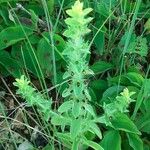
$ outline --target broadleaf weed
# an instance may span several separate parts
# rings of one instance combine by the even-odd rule
[[[70,10],[65,11],[70,17],[65,20],[66,25],[67,23],[67,28],[64,33],[68,40],[67,41],[65,50],[63,52],[64,57],[67,63],[67,71],[63,74],[63,79],[69,79],[68,86],[63,92],[62,96],[65,100],[59,107],[57,110],[54,110],[52,106],[52,99],[48,100],[44,98],[42,94],[36,91],[36,89],[29,85],[30,82],[23,75],[20,79],[16,79],[14,85],[18,87],[17,94],[20,94],[27,102],[31,106],[35,106],[39,109],[37,110],[43,114],[45,120],[48,121],[51,119],[51,122],[58,130],[54,133],[56,137],[62,141],[64,141],[64,137],[70,138],[69,142],[72,150],[79,149],[80,146],[85,144],[97,150],[104,149],[98,144],[90,140],[86,137],[86,133],[89,132],[102,139],[102,134],[100,129],[97,123],[103,123],[107,126],[114,127],[111,123],[111,117],[115,117],[115,113],[124,113],[128,112],[128,105],[133,101],[130,97],[135,93],[129,91],[127,88],[112,102],[108,104],[103,104],[104,113],[99,118],[90,102],[91,101],[91,97],[89,93],[87,81],[86,77],[89,75],[93,75],[93,71],[89,69],[87,58],[88,54],[90,54],[89,44],[88,41],[85,41],[85,35],[89,33],[90,29],[88,27],[88,23],[93,19],[90,17],[85,17],[93,10],[90,8],[83,9],[83,3],[77,0]]]

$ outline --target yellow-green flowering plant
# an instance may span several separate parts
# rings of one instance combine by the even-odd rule
[[[101,139],[102,137],[100,129],[94,121],[96,117],[96,113],[94,111],[93,107],[88,103],[91,99],[88,90],[88,85],[85,78],[88,75],[93,73],[89,68],[87,60],[86,61],[87,56],[90,52],[88,42],[84,41],[84,36],[90,32],[90,29],[88,29],[88,23],[93,19],[85,16],[93,10],[90,8],[83,9],[83,3],[77,0],[70,10],[65,11],[70,17],[65,20],[66,25],[67,23],[67,28],[64,33],[64,34],[68,39],[66,47],[63,54],[66,58],[68,64],[67,67],[68,68],[63,77],[65,79],[69,78],[70,82],[68,83],[68,87],[63,91],[62,96],[67,100],[58,108],[57,112],[52,111],[51,106],[52,100],[45,100],[40,93],[36,93],[34,88],[31,87],[28,82],[24,76],[21,77],[21,79],[17,79],[15,84],[19,89],[17,93],[22,95],[23,98],[31,105],[36,105],[43,114],[48,121],[51,117],[51,123],[56,126],[61,126],[61,132],[56,132],[55,134],[60,140],[69,142],[73,150],[78,149],[82,144],[87,145],[95,149],[103,149],[100,145],[87,139],[85,135],[88,131],[96,135]],[[64,129],[69,127],[69,131]]]
[[[129,104],[135,100],[131,99],[131,97],[134,93],[135,95],[135,92],[128,92],[130,91],[126,88],[123,90],[124,91],[119,94],[121,95],[118,95],[114,101],[108,104],[105,104],[105,102],[103,107],[104,111],[104,116],[100,118],[102,119],[103,117],[103,121],[100,122],[103,123],[101,122],[105,123],[107,125],[112,126],[111,121],[110,117],[111,118],[116,116],[115,115],[118,113],[127,113],[128,111]]]
[[[30,82],[30,81],[27,80],[25,76],[21,76],[21,78],[20,79],[16,79],[16,82],[13,84],[18,87],[17,94],[21,95],[22,98],[26,99],[28,105],[31,106],[35,106],[39,107],[37,108],[39,112],[43,114],[44,118],[44,119],[48,121],[51,115],[51,111],[50,107],[51,109],[52,99],[48,100],[43,97],[41,93],[37,92],[35,88],[33,88],[30,84],[29,86]]]
[[[93,74],[92,70],[90,70],[87,59],[87,55],[90,54],[89,46],[88,41],[85,41],[85,35],[89,33],[90,29],[88,27],[88,23],[93,19],[90,17],[85,17],[93,10],[90,8],[83,9],[83,3],[77,0],[70,10],[65,11],[70,16],[65,21],[67,28],[64,33],[68,40],[63,54],[66,59],[67,63],[67,71],[63,74],[63,79],[69,79],[68,86],[63,92],[62,96],[65,100],[60,106],[57,110],[53,110],[51,106],[52,102],[52,99],[47,100],[43,97],[41,93],[37,92],[33,87],[29,85],[29,81],[23,76],[19,79],[16,79],[15,85],[19,88],[17,92],[19,94],[25,99],[29,105],[33,106],[34,105],[38,107],[38,111],[42,113],[46,121],[52,120],[50,121],[56,128],[60,129],[54,133],[54,136],[64,143],[66,143],[68,148],[74,150],[82,149],[82,145],[86,145],[96,150],[103,150],[103,148],[98,144],[90,139],[87,138],[87,133],[91,133],[95,136],[99,137],[99,139],[102,139],[102,135],[99,127],[97,123],[103,123],[112,127],[113,127],[110,120],[110,117],[114,117],[117,112],[123,113],[127,112],[127,108],[131,101],[133,100],[129,97],[134,93],[130,93],[127,88],[122,92],[120,96],[116,97],[116,101],[109,104],[104,104],[104,115],[100,117],[97,116],[91,104],[89,103],[91,99],[88,88],[88,84],[86,81],[86,76]]]

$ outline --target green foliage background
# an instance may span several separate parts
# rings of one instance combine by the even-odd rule
[[[83,0],[84,8],[93,8],[93,12],[88,16],[93,18],[89,25],[91,32],[87,35],[85,39],[88,43],[91,52],[85,60],[89,63],[89,67],[95,74],[88,76],[88,89],[90,93],[91,101],[89,102],[97,116],[103,116],[103,118],[97,118],[98,123],[94,133],[86,133],[86,139],[80,149],[88,149],[89,145],[98,150],[100,145],[105,150],[149,150],[150,148],[150,92],[149,53],[150,31],[150,2],[146,0]],[[53,96],[54,101],[58,101],[53,108],[57,109],[64,101],[61,96],[69,81],[63,79],[63,75],[67,69],[67,58],[62,54],[67,45],[67,39],[63,34],[67,27],[64,20],[69,17],[66,12],[74,3],[74,0],[0,0],[0,75],[3,80],[10,80],[11,84],[15,78],[20,78],[23,73],[32,81],[36,80],[40,86],[38,90],[42,91],[43,100]],[[30,138],[33,133],[31,129],[36,128],[30,124],[31,116],[36,118],[35,124],[39,127],[38,132],[44,136],[47,142],[44,146],[41,146],[43,150],[50,149],[69,149],[69,140],[67,141],[68,136],[59,133],[60,141],[50,133],[60,130],[61,128],[53,127],[43,119],[38,107],[31,108],[34,113],[28,117],[29,111],[28,106],[22,109],[23,117],[23,121],[28,127]],[[1,147],[5,147],[8,142],[8,149],[16,149],[23,144],[32,149],[39,149],[35,141],[22,135],[13,129],[8,113],[4,91],[7,96],[7,91],[1,84],[0,103],[0,114],[2,121],[6,120],[7,127],[10,128],[10,132],[4,132],[6,136],[0,132],[0,141]],[[135,100],[129,105],[123,104],[125,97]],[[19,97],[19,103],[15,100],[16,113],[23,100]],[[13,86],[10,89],[12,95],[17,98]],[[110,120],[106,123],[104,114],[108,115]],[[126,96],[119,95],[127,88]],[[118,111],[118,104],[119,106],[119,113],[116,113],[113,118],[112,112]],[[99,131],[101,131],[102,139],[97,137]],[[70,33],[65,33],[69,37],[76,38]],[[50,105],[41,102],[40,110],[43,105]],[[8,133],[12,139],[10,141]],[[44,110],[48,111],[47,106]],[[32,93],[31,87],[29,90]],[[122,108],[120,106],[127,106]],[[4,127],[2,126],[2,132]]]

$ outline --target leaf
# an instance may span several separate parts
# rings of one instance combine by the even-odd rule
[[[31,49],[31,48],[28,43],[24,43],[25,42],[21,43],[18,43],[12,46],[12,50],[11,53],[12,57],[16,59],[17,61],[21,63],[23,69],[24,68],[28,70],[28,71],[32,73],[36,76],[40,77],[42,76],[40,70],[39,65],[38,67],[38,62],[36,61],[38,61],[36,57],[37,57],[36,55],[36,51],[35,49]],[[43,72],[44,74],[44,71]]]
[[[127,133],[127,136],[129,141],[129,145],[135,150],[144,150],[143,147],[143,142],[138,135],[130,133]]]
[[[91,86],[93,90],[99,90],[97,91],[102,90],[106,90],[108,88],[108,84],[107,81],[99,79],[100,80],[97,80],[91,81],[90,86]]]
[[[99,101],[101,98],[103,93],[108,87],[108,82],[104,80],[99,79],[101,80],[97,80],[91,81],[89,86],[90,86],[89,90],[92,90],[90,92],[92,93],[90,93],[92,101]]]
[[[146,113],[138,117],[137,122],[136,120],[136,124],[139,130],[143,132],[147,132],[145,133],[150,134],[150,112],[146,112]]]
[[[68,89],[67,87],[66,90],[65,88],[62,94],[62,98],[63,96],[64,98],[69,96],[71,94],[69,90]]]
[[[26,39],[25,33],[26,34],[28,36],[32,34],[33,32],[32,30],[26,27],[20,26],[16,26],[14,27],[10,27],[6,28],[0,32],[0,40],[1,38],[0,43],[0,50],[8,47],[9,46],[10,46],[16,43],[25,39]],[[23,29],[25,32],[24,34]]]
[[[89,68],[94,71],[95,74],[99,74],[109,70],[112,69],[113,69],[113,65],[110,63],[103,61],[99,61],[95,63]]]
[[[84,135],[86,138],[86,139],[90,140],[94,140],[96,137],[95,133],[92,132],[94,131],[86,131],[84,134]]]
[[[150,30],[150,17],[146,22],[144,26],[145,28],[148,32],[149,34]]]
[[[88,89],[91,99],[91,101],[96,102],[97,100],[97,95],[96,97],[95,93],[92,88],[90,88]]]
[[[49,45],[49,40],[48,42],[43,38],[39,41],[37,49],[37,56],[42,69],[47,74],[45,75],[50,76],[52,71],[52,51],[50,43]],[[43,61],[44,60],[46,61]]]
[[[56,136],[62,141],[64,145],[67,145],[65,146],[71,148],[72,144],[71,145],[71,140],[72,140],[69,133],[66,133],[56,132]]]
[[[54,2],[55,4],[54,0],[49,0],[47,1],[47,5],[49,12],[50,16],[51,15],[54,9]]]
[[[141,87],[144,81],[144,80],[143,76],[139,73],[135,72],[129,72],[125,74],[120,76],[112,77],[111,79],[111,76],[108,80],[110,84],[118,84],[119,81],[121,85],[129,86],[133,86],[133,85],[139,88],[140,87]]]
[[[51,36],[48,32],[43,32],[42,34],[43,38],[39,41],[38,48],[39,53],[42,48],[43,53],[44,51],[49,52],[50,52],[50,53],[52,57],[52,47],[51,42],[52,42],[51,40],[53,40],[54,44],[54,49],[55,53],[56,57],[55,55],[57,61],[61,59],[64,59],[65,60],[62,54],[62,53],[65,48],[66,43],[65,42],[64,40],[60,35],[56,34],[53,35],[53,39],[51,39],[50,35]]]
[[[150,108],[149,110],[150,106],[150,97],[148,98],[147,98],[143,101],[143,105],[144,103],[146,113],[150,114]]]
[[[70,125],[71,120],[70,119],[57,114],[58,115],[54,115],[51,120],[51,123],[54,125]]]
[[[109,87],[103,94],[103,96],[100,102],[102,103],[105,102],[106,104],[112,102],[112,100],[114,100],[116,98],[117,94],[121,92],[124,88],[123,86],[118,86],[120,87],[116,86],[111,86],[113,87]]]
[[[10,74],[4,66],[0,64],[0,74],[4,77],[6,77],[10,75]]]
[[[130,82],[138,87],[141,87],[143,84],[144,79],[142,75],[139,73],[134,72],[130,72],[128,73],[125,75],[124,75]]]
[[[149,87],[150,83],[150,79],[145,79],[144,83],[143,87],[144,85],[144,94],[143,92],[144,96],[143,94],[144,97],[149,97],[150,95],[150,85]]]
[[[143,95],[144,91],[143,93],[143,87],[142,87],[139,92],[137,96],[136,104],[133,112],[132,118],[135,119],[137,113],[139,108],[140,108],[141,105],[143,100]]]
[[[65,102],[58,108],[58,112],[62,113],[67,112],[68,112],[68,110],[72,108],[73,102],[71,101],[67,101]]]
[[[147,39],[142,37],[143,36],[138,36],[138,37],[134,34],[132,34],[131,37],[129,45],[127,51],[126,49],[126,53],[132,54],[133,53],[138,54],[143,57],[146,56],[148,52]],[[125,42],[128,35],[127,31],[122,38],[119,44],[120,48],[125,45]]]
[[[110,3],[109,5],[105,2],[107,1],[100,1],[102,2],[97,4],[99,5],[96,5],[96,12],[97,12],[101,15],[107,18],[108,16],[112,19],[115,19],[115,17],[111,9],[110,8]],[[113,14],[110,16],[108,15]],[[113,3],[112,2],[112,4],[113,4]]]
[[[37,44],[41,38],[38,34],[33,34],[28,37],[30,42],[32,43],[30,44]]]
[[[146,56],[147,56],[148,52],[148,47],[147,43],[148,43],[146,38],[139,37],[137,38],[137,42],[136,51],[135,52],[143,57]],[[139,45],[140,45],[140,46],[139,47]]]
[[[21,67],[19,63],[19,62],[14,59],[10,57],[9,53],[7,53],[7,52],[2,50],[1,52],[0,50],[0,63],[9,73],[15,77],[20,77],[22,73],[21,72]]]
[[[128,79],[123,75],[119,76],[111,77],[108,77],[108,81],[110,85],[118,85],[118,83],[121,85],[127,86],[132,85],[129,80],[130,79]]]
[[[0,15],[3,19],[4,23],[8,26],[10,26],[11,23],[8,11],[8,8],[6,7],[0,7]]]
[[[48,32],[44,32],[43,35],[43,39],[42,37],[38,44],[37,49],[37,57],[40,65],[42,69],[44,74],[45,74],[45,76],[49,77],[51,76],[53,71],[52,70],[52,66],[53,68],[52,62],[54,58],[53,53],[53,48],[51,44],[51,40],[50,36]],[[65,42],[62,37],[56,34],[53,35],[54,48],[55,56],[56,61],[57,61],[61,60],[61,63],[59,64],[62,64],[62,59],[64,59],[65,60],[62,55],[63,54],[61,54],[65,46]],[[43,61],[44,60],[46,61]]]
[[[133,116],[133,120],[135,118],[139,108],[140,108],[141,105],[144,99],[144,98],[148,100],[147,101],[149,100],[147,99],[150,95],[149,92],[150,94],[150,89],[149,85],[150,83],[150,79],[145,79],[143,83],[143,85],[139,92],[137,96],[136,104],[134,110],[132,118]],[[149,111],[149,108],[146,108],[149,106],[147,105],[146,104],[145,109],[148,109]]]
[[[105,28],[105,26],[103,26],[103,22],[105,21],[103,19],[96,21],[96,23],[95,23],[95,27],[97,29],[93,30],[93,34],[97,34],[94,40],[94,42],[96,46],[96,50],[97,50],[98,54],[102,55],[104,51],[104,46],[105,46],[105,33],[107,29]],[[103,28],[98,32],[98,29]],[[97,32],[99,33],[97,34]]]
[[[89,124],[89,126],[91,130],[92,132],[93,130],[93,134],[94,133],[100,138],[98,139],[102,139],[102,134],[100,128],[97,126],[98,125],[92,122]]]
[[[82,121],[81,119],[74,119],[76,120],[72,120],[70,130],[71,138],[74,139],[78,136],[81,131]]]
[[[101,143],[101,144],[104,149],[105,150],[110,150],[110,146],[112,150],[121,150],[121,137],[119,133],[119,131],[111,130],[109,131],[105,134],[103,139]]]
[[[9,20],[10,20],[15,23],[15,19],[11,11],[10,10],[8,11],[9,15]]]
[[[82,104],[83,103],[77,102],[75,101],[73,104],[72,109],[72,113],[75,118],[79,117],[80,114],[82,114],[82,108],[81,110]]]
[[[96,123],[101,123],[106,124],[106,120],[107,122],[105,115],[104,115],[100,117],[99,117],[94,120]]]
[[[105,42],[104,44],[105,40],[105,34],[103,32],[99,32],[95,38],[94,41],[95,44],[100,55],[101,54],[102,55],[104,50],[104,46]]]
[[[94,110],[92,106],[88,104],[85,104],[84,107],[86,111],[90,113],[93,117],[96,117],[96,115]]]
[[[118,130],[120,130],[131,133],[138,134],[140,135],[141,134],[135,125],[132,121],[127,115],[119,113],[118,113],[112,118],[111,122],[114,128]]]
[[[33,29],[37,29],[38,28],[38,24],[39,18],[38,17],[33,10],[30,10],[31,17],[32,23],[32,25]]]
[[[95,142],[89,140],[83,139],[83,144],[84,144],[94,149],[95,150],[105,150],[100,146],[102,145],[98,144]]]

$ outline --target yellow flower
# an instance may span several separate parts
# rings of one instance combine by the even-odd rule
[[[16,79],[16,83],[15,83],[18,87],[22,88],[27,86],[30,82],[26,79],[24,75],[22,75],[20,79]]]

